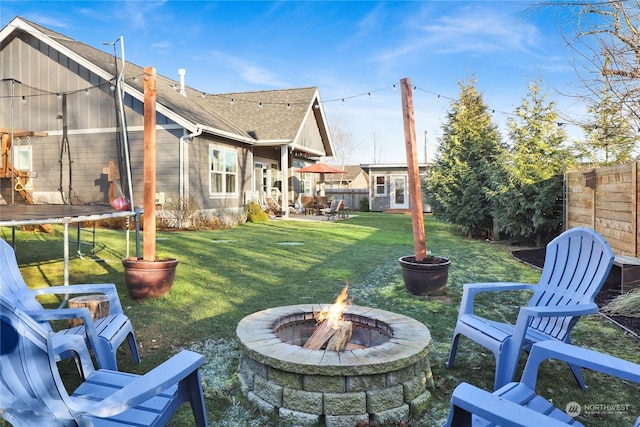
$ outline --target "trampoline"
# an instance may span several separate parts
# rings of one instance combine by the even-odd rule
[[[140,213],[135,211],[116,211],[112,206],[106,205],[23,205],[0,205],[0,227],[12,227],[13,246],[15,246],[15,227],[27,225],[62,224],[64,231],[64,285],[69,285],[69,260],[70,256],[69,243],[69,228],[70,224],[128,217],[134,217]],[[127,229],[127,258],[129,255],[129,229]]]

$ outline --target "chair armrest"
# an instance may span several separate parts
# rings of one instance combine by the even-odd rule
[[[505,369],[509,369],[507,379],[512,380],[514,376],[520,354],[520,351],[523,346],[527,331],[529,327],[531,318],[538,317],[552,317],[579,316],[597,313],[599,307],[594,303],[571,306],[531,306],[521,307],[519,311],[511,341],[505,353],[502,357],[505,357]]]
[[[535,426],[566,427],[567,424],[555,419],[527,408],[466,383],[462,383],[454,390],[451,400],[452,405],[446,426],[472,426],[471,419],[472,414],[493,422],[499,425],[510,426],[520,426],[524,427]]]
[[[122,308],[117,290],[114,284],[75,284],[77,285],[55,286],[30,290],[33,295],[54,294],[94,294],[98,293],[106,295],[108,297],[110,306],[110,314],[123,314]]]
[[[580,316],[598,313],[598,306],[594,303],[589,303],[587,304],[582,304],[571,306],[528,306],[519,308],[521,314],[531,317],[553,317],[576,316]]]
[[[100,344],[99,337],[91,314],[87,308],[74,308],[70,309],[56,309],[28,310],[24,312],[35,320],[40,322],[53,320],[78,319],[82,319],[84,324],[85,334],[95,352],[99,349]]]
[[[146,401],[162,392],[197,371],[204,361],[203,355],[193,352],[184,350],[179,353],[146,374],[137,378],[133,381],[103,400],[88,403],[86,399],[80,399],[70,398],[69,406],[71,410],[102,418],[119,414]]]
[[[48,350],[50,361],[54,363],[59,359],[57,357],[66,353],[75,353],[78,357],[77,362],[81,371],[82,378],[86,378],[94,372],[95,370],[90,354],[85,342],[84,338],[78,335],[60,335],[52,332],[48,337]]]
[[[539,365],[546,359],[555,359],[630,381],[640,384],[640,365],[606,354],[558,341],[551,340],[535,343],[532,347],[529,357],[527,361],[521,382],[531,388],[535,387]]]
[[[487,292],[510,291],[523,290],[534,290],[536,285],[523,283],[511,282],[494,282],[492,283],[471,283],[463,285],[463,294],[460,307],[459,316],[466,314],[473,314],[474,312],[473,301],[476,295],[480,293]]]

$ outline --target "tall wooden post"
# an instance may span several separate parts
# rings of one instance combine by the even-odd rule
[[[156,261],[156,215],[155,204],[156,182],[156,73],[155,67],[145,67],[144,72],[144,173],[143,179],[144,183],[143,189],[144,195],[144,203],[143,258],[146,261]]]
[[[412,218],[414,245],[416,262],[420,262],[427,257],[422,196],[422,192],[418,159],[415,128],[411,81],[408,77],[400,80],[406,153],[409,183],[409,196]]]

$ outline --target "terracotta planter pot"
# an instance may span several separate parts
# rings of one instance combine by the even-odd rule
[[[406,289],[412,294],[422,296],[432,296],[443,295],[446,289],[446,285],[448,278],[448,272],[451,261],[443,257],[429,256],[421,262],[416,262],[415,256],[400,257],[399,262],[402,268],[402,274]]]
[[[159,297],[165,295],[170,291],[175,278],[175,273],[178,262],[178,259],[165,259],[154,261],[146,261],[134,257],[122,259],[125,270],[125,280],[130,296],[135,299],[144,299],[154,297]]]

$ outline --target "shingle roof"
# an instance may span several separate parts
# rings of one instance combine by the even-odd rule
[[[312,103],[317,101],[318,89],[313,87],[305,88],[249,92],[209,95],[205,98],[209,106],[238,125],[251,136],[259,140],[294,140],[307,113],[313,108]]]

